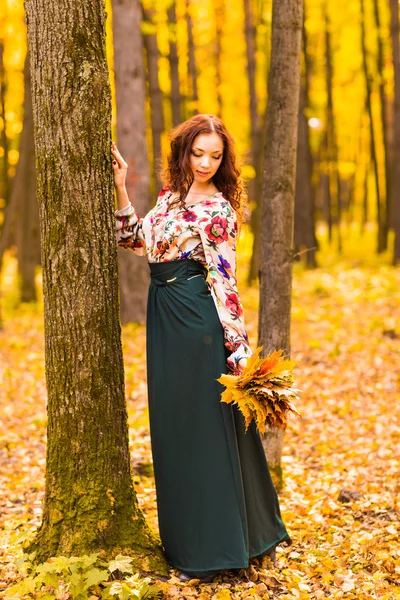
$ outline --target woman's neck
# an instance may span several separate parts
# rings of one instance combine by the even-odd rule
[[[188,192],[188,195],[207,195],[215,193],[219,192],[218,191],[214,184],[207,184],[203,186],[200,184],[195,184],[195,187],[193,183]]]

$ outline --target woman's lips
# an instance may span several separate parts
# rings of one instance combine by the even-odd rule
[[[201,175],[201,176],[205,176],[210,174],[208,173],[202,172],[197,170],[197,173]]]

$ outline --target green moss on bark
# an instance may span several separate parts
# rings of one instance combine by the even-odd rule
[[[117,257],[113,218],[112,172],[109,158],[111,133],[111,98],[105,51],[105,20],[103,0],[88,0],[83,4],[70,1],[55,4],[49,0],[25,0],[31,61],[32,93],[34,113],[38,200],[40,209],[44,303],[45,307],[45,349],[48,408],[46,487],[43,520],[35,540],[30,544],[29,551],[37,550],[36,560],[41,563],[53,555],[79,555],[102,551],[108,558],[120,553],[132,555],[137,570],[164,573],[168,570],[157,535],[147,525],[138,505],[131,477],[118,295]]]

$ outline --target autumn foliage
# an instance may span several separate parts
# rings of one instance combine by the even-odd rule
[[[287,425],[287,417],[289,412],[300,415],[291,399],[297,399],[300,389],[294,387],[294,378],[291,370],[296,363],[290,360],[283,359],[283,350],[279,349],[271,353],[266,358],[260,358],[262,347],[261,345],[248,360],[246,366],[240,375],[222,374],[218,381],[227,387],[221,396],[221,402],[236,404],[244,415],[246,431],[253,418],[259,431],[265,434],[267,424],[270,428],[277,427],[285,429]]]

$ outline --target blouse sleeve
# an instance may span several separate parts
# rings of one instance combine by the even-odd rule
[[[244,323],[243,309],[237,289],[236,263],[237,220],[235,210],[226,202],[226,206],[220,205],[219,209],[212,211],[211,217],[200,231],[206,261],[210,277],[211,290],[224,331],[225,346],[231,353],[227,360],[228,365],[232,371],[239,372],[238,362],[241,358],[250,357],[252,353],[248,341],[248,337]]]
[[[125,207],[116,211],[115,212],[115,226],[117,245],[120,247],[128,249],[141,256],[145,255],[145,241],[142,226],[142,220],[136,212],[131,203],[130,203]]]

